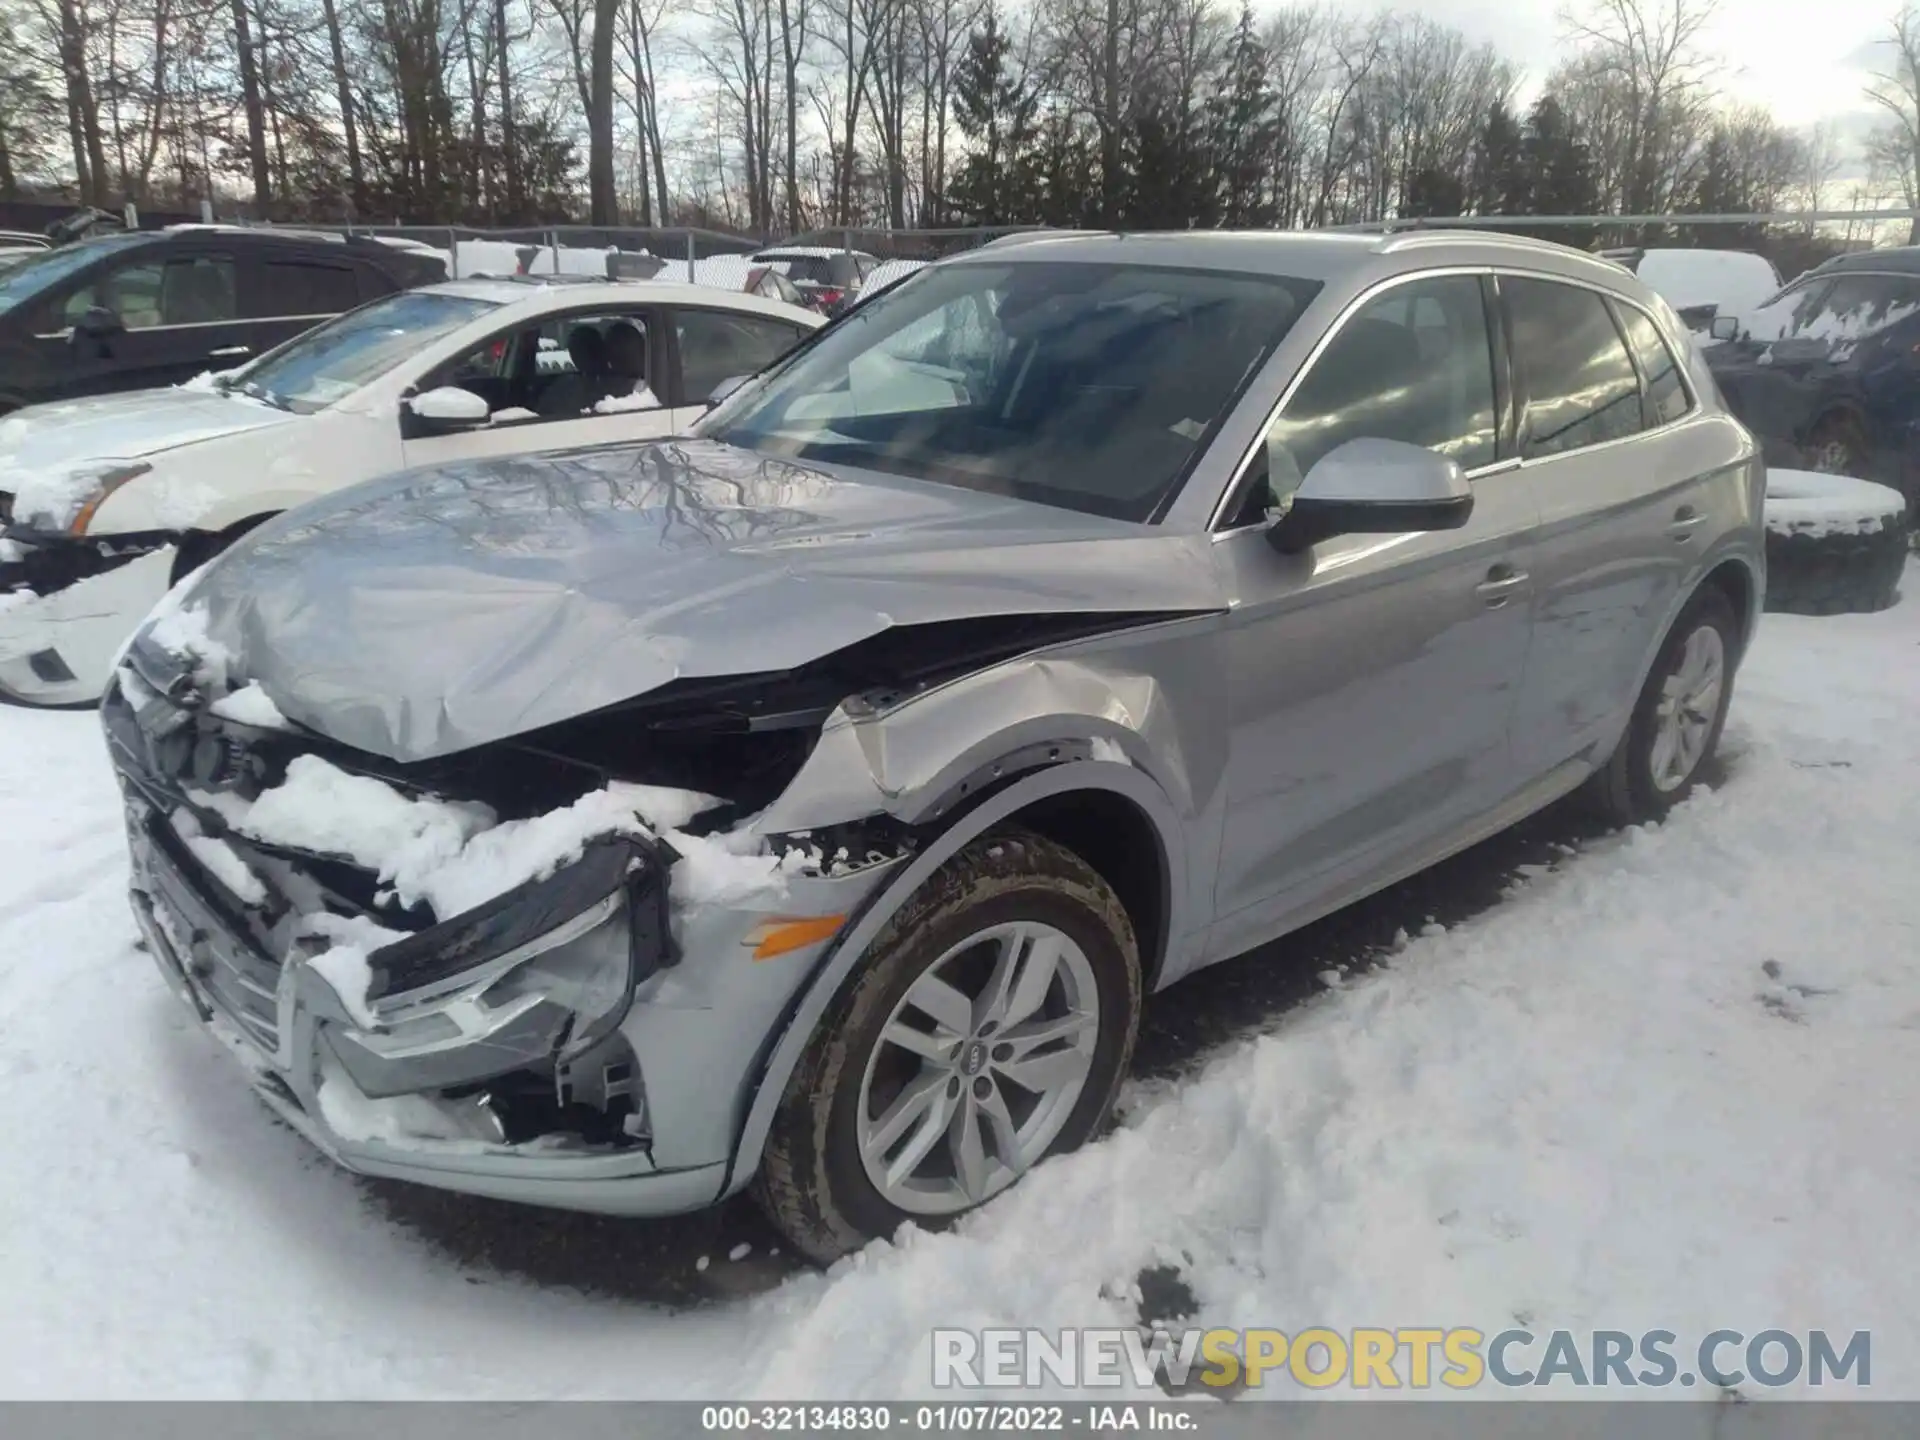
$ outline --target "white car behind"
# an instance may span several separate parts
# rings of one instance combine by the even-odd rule
[[[0,694],[35,705],[96,701],[122,642],[172,585],[255,525],[284,510],[384,473],[443,462],[656,438],[688,426],[722,382],[759,370],[823,323],[819,314],[751,295],[673,283],[578,283],[503,280],[448,282],[390,296],[342,316],[233,371],[174,388],[29,408],[0,422],[0,638]]]

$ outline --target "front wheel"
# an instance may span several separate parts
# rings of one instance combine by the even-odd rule
[[[754,1193],[798,1250],[825,1264],[908,1221],[939,1226],[993,1198],[1047,1156],[1075,1148],[1099,1128],[1125,1076],[1138,1023],[1142,981],[1135,937],[1125,909],[1106,882],[1072,851],[1028,831],[1005,831],[979,838],[952,859],[892,918],[817,1028],[776,1113]]]
[[[1636,704],[1626,732],[1610,761],[1590,781],[1590,793],[1605,814],[1621,824],[1659,818],[1691,792],[1717,746],[1730,703],[1740,629],[1733,606],[1722,591],[1711,587],[1697,594],[1668,634]]]

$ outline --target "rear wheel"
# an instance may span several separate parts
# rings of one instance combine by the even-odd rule
[[[1621,824],[1659,818],[1691,792],[1718,743],[1730,702],[1739,637],[1738,620],[1731,602],[1720,589],[1700,590],[1671,630],[1641,692],[1626,732],[1609,762],[1589,781],[1589,793],[1604,813]]]
[[[1806,469],[1819,473],[1868,478],[1869,453],[1864,433],[1858,421],[1848,415],[1836,414],[1822,419],[1815,425],[1806,449]]]
[[[954,857],[901,909],[871,947],[860,972],[824,1016],[781,1101],[756,1183],[756,1197],[799,1250],[824,1264],[909,1221],[941,1226],[1001,1193],[1045,1157],[1078,1147],[1104,1121],[1125,1075],[1138,1021],[1142,981],[1135,940],[1125,909],[1106,882],[1072,851],[1025,831],[983,836]]]

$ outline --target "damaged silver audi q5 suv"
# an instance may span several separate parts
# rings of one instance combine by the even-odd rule
[[[1618,267],[1548,244],[1430,232],[1408,236],[1070,235],[993,246],[928,268],[729,391],[685,439],[428,469],[344,492],[267,523],[168,597],[119,663],[103,716],[128,806],[136,917],[170,983],[247,1064],[260,1095],[322,1150],[352,1170],[533,1203],[634,1215],[686,1211],[750,1186],[800,1249],[824,1259],[898,1227],[958,1216],[1099,1128],[1125,1075],[1144,995],[1369,893],[1581,787],[1620,817],[1655,817],[1689,791],[1714,748],[1763,591],[1762,470],[1752,438],[1723,412],[1672,310]]]

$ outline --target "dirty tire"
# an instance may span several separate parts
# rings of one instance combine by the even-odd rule
[[[966,936],[1018,919],[1043,921],[1069,934],[1090,960],[1096,981],[1100,1028],[1087,1081],[1048,1155],[1071,1151],[1095,1133],[1108,1114],[1127,1072],[1142,1004],[1141,969],[1135,936],[1124,907],[1109,885],[1073,851],[1027,830],[1005,829],[977,838],[940,868],[887,924],[821,1020],[781,1099],[753,1187],[756,1200],[796,1249],[821,1265],[831,1262],[910,1220],[935,1229],[948,1221],[909,1214],[886,1200],[865,1174],[855,1137],[862,1079],[883,1027],[907,989]]]
[[[1861,518],[1878,527],[1858,533],[1780,533],[1770,529],[1766,537],[1768,571],[1766,605],[1767,611],[1808,615],[1868,613],[1887,609],[1896,602],[1909,548],[1909,528],[1904,511]]]
[[[1658,819],[1693,791],[1700,774],[1715,753],[1731,699],[1739,653],[1740,627],[1733,605],[1722,590],[1709,585],[1696,594],[1669,631],[1635,705],[1626,733],[1609,761],[1588,780],[1585,795],[1591,806],[1613,823],[1629,824]],[[1654,783],[1652,754],[1658,726],[1657,713],[1667,679],[1675,672],[1690,636],[1704,625],[1719,631],[1725,667],[1717,710],[1712,719],[1703,752],[1682,785],[1664,792]]]
[[[1826,416],[1816,423],[1804,448],[1806,459],[1804,468],[1815,472],[1864,479],[1874,478],[1869,472],[1871,457],[1863,429],[1857,420],[1845,413]]]

